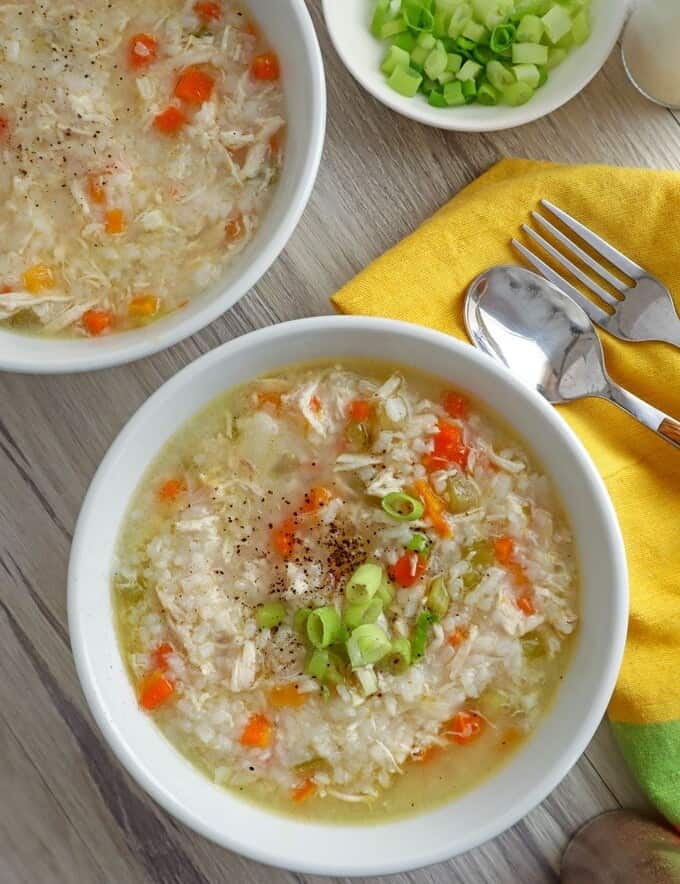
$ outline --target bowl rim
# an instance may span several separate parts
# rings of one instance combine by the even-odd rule
[[[258,243],[257,237],[252,242],[258,247],[256,255],[234,279],[218,293],[205,299],[194,311],[179,320],[175,312],[142,329],[144,333],[126,341],[125,335],[135,335],[135,330],[120,333],[105,339],[113,342],[109,348],[98,350],[87,345],[92,343],[90,339],[76,340],[73,347],[56,354],[41,352],[37,357],[29,346],[25,352],[7,357],[0,347],[0,371],[20,373],[53,375],[103,369],[130,363],[165,350],[201,331],[241,300],[259,281],[275,262],[291,238],[307,206],[317,179],[325,138],[327,111],[327,92],[323,57],[309,10],[303,0],[287,0],[302,37],[300,51],[308,60],[313,72],[310,82],[311,97],[301,164],[303,171],[293,186],[291,198],[282,210],[281,217],[270,238]],[[46,349],[55,342],[54,338],[39,339]],[[4,332],[15,337],[21,336],[14,332]]]
[[[405,98],[388,88],[382,89],[375,85],[373,79],[354,64],[351,54],[347,52],[343,41],[339,39],[336,29],[330,23],[332,16],[328,10],[340,0],[322,0],[324,20],[332,43],[343,64],[358,84],[382,104],[399,114],[427,126],[448,131],[475,133],[501,131],[526,125],[552,113],[571,100],[582,91],[599,72],[608,59],[618,40],[627,14],[627,2],[601,0],[611,6],[612,31],[604,47],[606,52],[593,58],[584,68],[582,75],[574,79],[573,83],[544,105],[533,101],[512,109],[511,119],[504,122],[470,120],[463,114],[451,110],[432,107],[423,101]]]
[[[441,332],[404,322],[372,317],[331,315],[296,320],[256,330],[226,343],[195,360],[167,381],[139,407],[118,435],[101,462],[87,492],[75,527],[68,569],[67,615],[71,645],[76,669],[88,706],[108,745],[132,778],[165,810],[193,830],[221,846],[264,864],[303,873],[333,876],[370,876],[398,873],[444,861],[480,845],[510,828],[541,802],[554,790],[582,755],[599,726],[616,683],[624,651],[628,619],[628,575],[624,545],[616,513],[602,479],[575,432],[539,394],[526,387],[499,364],[476,349]],[[266,346],[275,348],[277,340],[294,334],[330,331],[338,326],[350,334],[355,331],[420,338],[424,342],[447,346],[452,354],[467,360],[528,399],[541,414],[540,418],[550,423],[578,461],[594,504],[598,507],[606,531],[607,551],[611,556],[615,604],[610,614],[607,663],[593,679],[594,688],[589,706],[574,733],[573,739],[540,779],[528,785],[521,799],[475,830],[452,850],[412,846],[407,852],[389,861],[372,861],[345,855],[335,859],[286,861],[256,838],[247,843],[231,836],[226,827],[201,821],[174,796],[161,780],[150,775],[138,753],[120,736],[90,663],[86,625],[81,618],[81,599],[87,592],[86,582],[78,576],[87,545],[87,529],[91,513],[96,511],[112,475],[110,469],[137,430],[159,408],[167,405],[189,380],[198,378],[214,364],[237,357],[240,351]],[[372,832],[424,818],[427,813],[374,825]],[[277,814],[262,810],[269,820],[281,819]],[[156,732],[159,740],[165,739],[160,731]],[[195,777],[206,779],[198,770]]]

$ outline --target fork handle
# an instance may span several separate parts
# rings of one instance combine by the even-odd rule
[[[676,448],[680,449],[680,422],[619,386],[610,382],[607,389],[603,394],[603,398],[607,399],[628,413]]]

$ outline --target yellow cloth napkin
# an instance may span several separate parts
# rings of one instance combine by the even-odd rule
[[[341,312],[389,317],[427,325],[466,341],[462,312],[465,289],[474,277],[494,264],[519,263],[508,242],[542,198],[548,198],[574,215],[666,283],[680,305],[680,173],[595,166],[576,167],[524,160],[503,160],[466,188],[415,232],[368,267],[332,298]],[[605,480],[617,510],[626,543],[631,583],[631,618],[625,658],[609,715],[626,757],[653,800],[673,823],[680,824],[680,453],[614,407],[597,399],[560,407],[559,412],[580,436]],[[613,379],[676,418],[680,417],[680,352],[664,344],[627,344],[601,333],[608,368]]]

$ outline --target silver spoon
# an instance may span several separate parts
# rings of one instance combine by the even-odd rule
[[[680,448],[680,423],[612,382],[605,369],[603,352],[597,333],[585,312],[558,288],[530,271],[512,265],[491,268],[472,282],[465,303],[465,322],[469,336],[477,347],[502,363],[528,386],[536,389],[552,404],[561,404],[588,397],[599,397],[614,403],[675,447]]]

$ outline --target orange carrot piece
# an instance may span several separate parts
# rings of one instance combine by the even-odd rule
[[[252,37],[258,37],[260,32],[258,27],[256,23],[251,19],[246,22],[243,32]]]
[[[228,148],[228,152],[234,163],[241,167],[244,165],[250,149],[250,145],[246,145],[236,148]]]
[[[316,783],[312,778],[308,778],[292,790],[292,800],[296,803],[302,803],[314,794],[316,790]]]
[[[273,545],[276,551],[286,560],[292,557],[296,542],[295,532],[296,528],[295,521],[291,518],[287,518],[279,525],[273,529],[272,534]]]
[[[283,145],[283,127],[270,136],[268,144],[271,155],[277,156],[281,153]]]
[[[208,100],[212,93],[215,83],[214,78],[207,73],[195,68],[187,68],[180,75],[177,82],[174,93],[176,97],[190,104],[199,105]]]
[[[333,492],[328,488],[324,486],[314,486],[305,494],[305,500],[301,508],[303,513],[312,513],[316,512],[321,508],[329,503],[333,498]]]
[[[281,393],[262,391],[257,393],[257,401],[259,407],[268,406],[272,406],[277,412],[281,407]]]
[[[125,217],[123,211],[120,209],[111,209],[106,212],[105,217],[105,230],[108,235],[118,235],[123,233],[125,229]]]
[[[309,401],[311,410],[316,414],[320,413],[322,409],[322,404],[320,399],[316,395],[312,395]]]
[[[309,694],[299,692],[296,684],[287,684],[276,687],[269,691],[267,696],[270,705],[276,708],[298,708],[306,704]]]
[[[497,561],[502,565],[506,566],[511,563],[514,555],[514,543],[511,537],[504,536],[496,539],[495,544],[495,553]]]
[[[90,174],[87,180],[87,190],[90,201],[100,206],[106,202],[106,193],[104,188],[101,183],[100,175]]]
[[[227,221],[225,225],[225,235],[228,243],[233,243],[237,242],[245,236],[246,230],[243,215],[240,211],[235,211]]]
[[[179,494],[186,490],[186,484],[182,479],[178,479],[170,479],[163,483],[158,490],[158,495],[161,500],[167,502],[175,501]]]
[[[427,565],[425,559],[415,552],[407,552],[398,559],[396,563],[389,568],[389,575],[391,579],[403,588],[410,588],[416,583],[425,572]]]
[[[163,642],[151,655],[152,663],[155,669],[165,672],[168,667],[167,656],[175,651],[169,642]]]
[[[431,761],[440,753],[441,747],[435,745],[431,745],[418,755],[413,757],[414,762],[425,764]]]
[[[365,421],[370,417],[371,411],[371,405],[368,401],[360,400],[356,400],[350,403],[348,411],[348,416],[350,420],[361,423]]]
[[[467,745],[479,737],[483,730],[484,726],[484,719],[476,713],[465,710],[461,710],[448,722],[444,726],[443,734],[450,740],[461,745]]]
[[[222,9],[219,3],[213,2],[198,2],[194,4],[193,9],[197,16],[205,23],[209,23],[220,19],[222,15]]]
[[[531,616],[536,613],[534,605],[530,597],[525,594],[521,594],[516,600],[516,604],[520,611],[521,611],[527,616]]]
[[[9,134],[9,122],[6,117],[0,115],[0,142],[4,141],[8,138]]]
[[[251,67],[251,74],[255,79],[265,81],[271,81],[278,80],[280,76],[280,65],[277,55],[273,52],[269,52],[256,56]]]
[[[166,701],[174,694],[174,685],[166,678],[161,670],[155,669],[142,679],[139,688],[139,702],[142,707],[147,710],[153,710]]]
[[[32,294],[36,294],[45,289],[55,288],[55,278],[52,270],[48,265],[38,264],[27,269],[22,275],[22,282],[24,287]]]
[[[129,48],[129,60],[131,67],[137,69],[145,67],[151,64],[156,60],[158,47],[156,39],[152,36],[148,34],[141,33],[135,35],[130,39]]]
[[[455,648],[461,645],[469,637],[469,630],[465,627],[459,627],[461,626],[455,628],[454,632],[448,637],[448,643]]]
[[[425,514],[429,519],[436,532],[443,538],[448,538],[452,536],[452,529],[445,517],[446,505],[442,498],[439,497],[427,481],[422,479],[415,482],[415,487],[417,492],[425,507]]]
[[[90,336],[99,336],[112,327],[113,323],[113,314],[109,311],[103,310],[91,309],[84,312],[81,318],[81,322]]]
[[[469,410],[469,400],[464,396],[460,394],[452,392],[447,392],[443,398],[443,407],[452,418],[463,418],[467,417]]]
[[[253,714],[250,717],[239,739],[241,745],[251,748],[267,748],[271,744],[272,734],[272,727],[270,721],[265,715],[259,714]]]
[[[188,120],[182,110],[174,106],[169,106],[154,118],[154,125],[157,130],[164,134],[173,134],[179,130]]]

